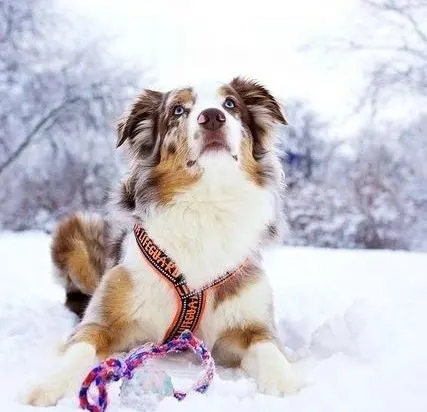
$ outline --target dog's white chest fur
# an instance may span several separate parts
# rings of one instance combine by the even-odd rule
[[[225,167],[223,158],[221,168],[216,169],[210,164],[200,181],[191,189],[177,197],[173,205],[152,210],[144,224],[146,230],[155,243],[165,251],[178,265],[191,289],[200,288],[224,273],[237,267],[257,248],[262,232],[273,217],[273,201],[268,192],[248,180],[232,160]],[[172,287],[148,266],[141,254],[133,234],[129,234],[124,245],[125,255],[122,263],[131,273],[136,285],[135,292],[135,300],[146,325],[146,319],[152,320],[153,338],[158,339],[162,338],[176,310],[176,298]]]
[[[233,159],[213,156],[204,160],[207,164],[202,178],[196,185],[184,193],[177,196],[172,206],[153,209],[145,223],[147,232],[153,239],[179,266],[191,288],[199,288],[223,273],[238,266],[258,247],[261,234],[273,217],[274,202],[268,190],[259,187],[249,181]]]

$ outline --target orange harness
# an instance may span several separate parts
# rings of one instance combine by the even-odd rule
[[[144,229],[139,225],[135,223],[134,232],[137,243],[144,257],[156,273],[160,274],[162,278],[166,279],[172,286],[176,292],[177,300],[177,310],[175,316],[168,329],[164,337],[163,342],[167,342],[179,336],[183,331],[188,330],[194,332],[198,325],[202,317],[206,299],[205,292],[208,289],[221,284],[226,281],[238,271],[240,267],[234,271],[228,272],[199,289],[191,291],[190,290],[183,275],[174,261],[170,258],[152,241]]]

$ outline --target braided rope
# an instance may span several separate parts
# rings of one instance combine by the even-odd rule
[[[123,358],[109,358],[93,369],[87,376],[83,382],[79,393],[80,407],[91,412],[104,412],[108,405],[108,399],[107,384],[113,381],[117,381],[123,378],[132,379],[134,369],[144,364],[148,359],[155,358],[163,358],[168,354],[174,352],[182,352],[190,348],[200,358],[204,368],[198,379],[188,391],[179,391],[174,388],[173,393],[174,397],[179,401],[185,398],[189,391],[196,391],[202,393],[206,392],[213,378],[215,370],[215,366],[214,361],[210,353],[202,342],[195,337],[190,331],[185,331],[179,337],[159,346],[152,344],[142,346],[131,351],[128,355]],[[96,399],[96,403],[90,403],[88,397],[89,388],[94,384],[98,392]]]

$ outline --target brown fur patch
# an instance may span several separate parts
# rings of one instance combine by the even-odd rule
[[[157,130],[161,141],[160,144],[162,145],[167,135],[172,136],[176,139],[184,132],[183,127],[186,122],[186,116],[189,112],[194,101],[192,89],[188,88],[186,89],[181,89],[173,90],[167,93],[162,106],[159,112],[157,124]],[[177,105],[182,105],[186,113],[185,115],[178,116],[174,114],[174,110]],[[172,142],[176,144],[176,141]]]
[[[173,142],[169,144],[168,148],[168,152],[173,155],[174,154],[175,154],[177,150],[176,146],[177,145]]]
[[[242,354],[252,345],[260,342],[264,342],[274,340],[275,338],[274,334],[268,326],[259,322],[253,322],[241,326],[228,329],[221,333],[213,349],[213,354],[217,362],[222,365],[228,367],[238,367],[240,366]]]
[[[189,151],[183,138],[181,141],[177,141],[175,147],[178,149],[174,152],[169,151],[168,148],[162,148],[161,153],[161,162],[152,170],[152,179],[154,180],[156,188],[157,188],[158,200],[160,204],[167,204],[171,202],[175,195],[183,191],[198,181],[200,177],[200,173],[194,171],[187,167],[187,163],[189,160]]]
[[[180,104],[184,106],[187,106],[194,103],[194,97],[193,92],[191,88],[186,88],[182,89],[179,89],[169,92],[166,100],[169,108],[173,108],[175,105]]]
[[[219,94],[225,98],[231,97],[235,103],[235,107],[231,109],[224,107],[224,109],[234,117],[242,121],[246,124],[250,124],[250,116],[248,110],[244,101],[242,97],[229,85],[223,85],[219,90]]]
[[[243,170],[245,171],[249,179],[254,183],[259,186],[263,186],[265,182],[264,175],[264,168],[260,163],[256,161],[253,155],[253,141],[248,138],[244,138],[241,143],[241,162]]]
[[[154,122],[160,106],[163,100],[164,95],[160,92],[146,89],[139,96],[134,103],[128,115],[124,116],[118,123],[118,134],[117,147],[121,146],[127,139],[132,147],[135,142],[138,146],[135,151],[142,155],[150,153],[155,145],[154,136],[151,132],[143,134],[143,138],[137,143],[136,138],[143,130],[141,130],[141,122],[151,120],[150,129]]]
[[[261,275],[259,267],[252,263],[249,262],[244,265],[228,280],[224,283],[216,287],[214,296],[213,305],[214,311],[222,303],[227,300],[231,299],[237,296],[246,288],[259,281]]]
[[[126,341],[131,334],[130,331],[132,323],[132,299],[133,283],[128,272],[122,266],[116,266],[105,275],[103,294],[98,308],[99,312],[99,318],[98,323],[89,323],[78,326],[66,346],[79,342],[85,342],[94,345],[98,356],[104,357],[126,346]]]
[[[51,257],[58,270],[56,274],[66,282],[66,291],[72,291],[79,290],[85,294],[91,295],[97,286],[104,270],[105,265],[104,258],[104,224],[103,220],[99,218],[87,220],[77,215],[73,215],[60,222],[53,236],[51,248]]]
[[[237,92],[244,102],[248,110],[253,116],[257,116],[257,110],[264,113],[270,117],[270,122],[275,122],[284,124],[288,124],[283,115],[279,104],[266,88],[255,81],[246,79],[240,77],[236,77],[231,81],[230,86]],[[259,119],[262,124],[262,120],[266,121],[268,119]]]
[[[242,121],[252,137],[253,142],[252,147],[252,153],[255,160],[259,161],[263,158],[265,154],[271,150],[272,137],[271,130],[274,123],[288,124],[282,113],[280,105],[267,89],[255,81],[237,77],[230,82],[230,86],[239,97],[245,108],[243,112]]]
[[[103,322],[116,330],[121,329],[129,324],[132,310],[132,294],[134,285],[129,274],[126,269],[119,265],[110,270],[106,275],[102,298],[100,303],[101,317]]]
[[[78,326],[63,349],[64,351],[72,345],[77,343],[84,342],[93,345],[96,349],[96,353],[100,358],[104,358],[113,353],[113,345],[114,337],[116,332],[103,325],[92,323],[82,325]]]
[[[250,346],[256,343],[273,340],[274,336],[269,327],[261,323],[254,322],[237,328],[232,328],[225,331],[220,335],[220,339],[225,339],[230,343],[239,347],[243,349],[247,349]]]
[[[96,268],[91,265],[89,252],[84,241],[79,241],[75,240],[73,246],[75,249],[68,251],[67,264],[70,270],[70,276],[74,284],[83,292],[92,294],[99,282],[100,275]]]

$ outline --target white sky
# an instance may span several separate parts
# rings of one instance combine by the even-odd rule
[[[361,91],[362,69],[350,61],[319,58],[319,53],[303,53],[298,51],[299,47],[327,36],[343,36],[357,29],[360,8],[358,0],[260,0],[256,1],[230,0],[205,1],[197,0],[75,0],[63,0],[78,16],[88,18],[89,23],[85,29],[117,36],[117,53],[134,61],[142,70],[148,66],[157,87],[167,89],[208,79],[228,80],[239,73],[258,79],[284,100],[294,97],[307,99],[314,108],[338,125],[342,123]]]

